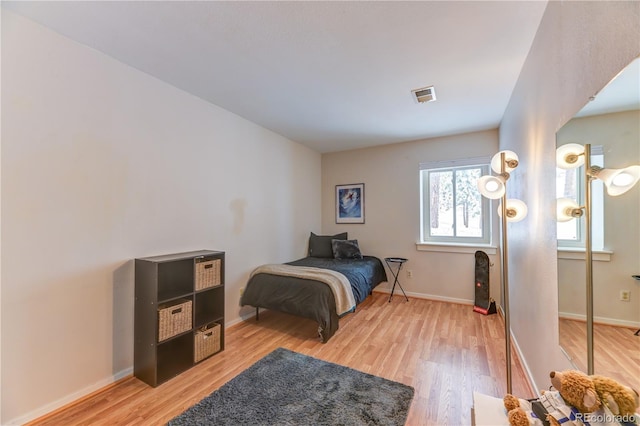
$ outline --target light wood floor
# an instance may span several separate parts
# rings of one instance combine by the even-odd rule
[[[406,425],[471,425],[472,394],[474,390],[501,398],[506,392],[504,337],[504,325],[500,315],[486,316],[472,312],[471,306],[416,299],[406,302],[396,295],[391,303],[387,303],[388,295],[375,293],[357,307],[357,311],[341,319],[339,330],[328,343],[322,345],[316,337],[316,322],[271,311],[261,312],[260,321],[248,320],[229,328],[226,335],[226,349],[157,388],[152,388],[134,378],[126,379],[114,386],[65,409],[32,423],[39,425],[148,425],[163,424],[200,400],[276,348],[282,347],[413,386],[416,391]],[[535,396],[525,379],[517,357],[512,353],[513,393],[524,398]]]
[[[633,335],[636,329],[600,324],[594,324],[594,373],[611,377],[622,383],[635,389],[640,392],[640,336]],[[561,337],[561,345],[576,367],[582,371],[587,371],[586,322],[566,319],[561,319],[559,333]]]

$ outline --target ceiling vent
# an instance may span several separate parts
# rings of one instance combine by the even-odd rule
[[[435,89],[434,86],[429,86],[423,88],[412,90],[412,92],[414,99],[417,103],[425,103],[437,100],[436,99]]]

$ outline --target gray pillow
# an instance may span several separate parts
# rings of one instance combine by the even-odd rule
[[[347,240],[347,232],[342,233],[330,236],[317,235],[311,232],[309,240],[309,250],[308,255],[312,257],[330,258],[334,257],[332,246],[332,239],[341,240]]]
[[[344,240],[332,239],[332,247],[333,255],[335,259],[362,259],[363,257],[360,251],[359,246],[357,240]]]

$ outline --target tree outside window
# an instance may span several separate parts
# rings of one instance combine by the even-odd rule
[[[477,180],[484,174],[488,173],[488,165],[474,165],[457,167],[425,169],[421,170],[422,196],[422,241],[431,242],[444,242],[489,243],[488,201],[481,196],[477,188]]]

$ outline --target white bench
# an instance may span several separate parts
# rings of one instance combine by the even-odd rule
[[[474,426],[510,426],[506,415],[506,410],[504,406],[503,399],[473,391],[473,409],[472,418]]]

